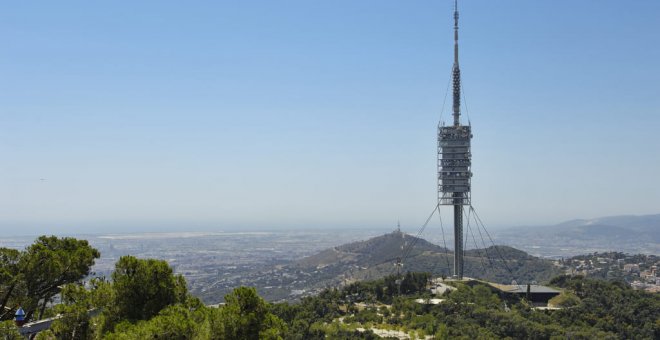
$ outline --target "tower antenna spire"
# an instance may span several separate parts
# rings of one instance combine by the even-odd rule
[[[453,90],[453,110],[454,126],[460,126],[460,106],[461,88],[461,84],[459,62],[458,32],[458,21],[459,17],[458,6],[457,4],[458,0],[455,0],[454,7],[454,61],[452,70]]]

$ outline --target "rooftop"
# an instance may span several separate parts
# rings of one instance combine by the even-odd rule
[[[508,285],[493,283],[488,283],[493,287],[501,291],[508,293],[519,294],[523,294],[527,293],[527,285]],[[559,294],[560,291],[550,287],[539,285],[529,285],[529,289],[530,293],[552,293]]]

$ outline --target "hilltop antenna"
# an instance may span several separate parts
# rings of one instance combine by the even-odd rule
[[[472,177],[471,164],[470,142],[472,137],[470,125],[460,125],[460,106],[461,86],[458,43],[458,20],[459,16],[457,0],[454,0],[454,60],[452,70],[453,100],[453,126],[445,126],[441,123],[438,127],[438,197],[439,205],[452,205],[454,213],[454,276],[459,280],[463,278],[464,261],[463,242],[463,205],[470,206],[470,178]]]

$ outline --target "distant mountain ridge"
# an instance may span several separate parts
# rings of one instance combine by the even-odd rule
[[[529,247],[542,247],[553,246],[580,250],[570,253],[570,255],[594,251],[620,251],[632,253],[641,253],[656,254],[660,253],[660,214],[652,215],[628,215],[612,216],[589,219],[576,219],[549,226],[515,227],[497,231],[496,236],[499,242],[522,248]]]
[[[629,237],[633,237],[642,235],[649,236],[656,242],[660,242],[660,214],[654,215],[644,215],[640,216],[632,215],[628,215],[614,216],[590,219],[581,219],[573,220],[561,223],[555,226],[562,228],[574,228],[586,230],[590,230],[618,234],[615,236]]]

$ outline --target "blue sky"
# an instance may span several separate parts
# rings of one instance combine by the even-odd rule
[[[419,227],[435,204],[436,192],[435,169],[436,125],[441,115],[452,62],[452,1],[350,1],[219,1],[5,2],[0,8],[0,233],[12,234],[248,228],[393,227],[400,218],[405,229]],[[461,62],[467,109],[473,128],[473,203],[486,223],[495,226],[556,223],[567,219],[660,212],[660,117],[660,30],[658,1],[474,1],[461,1]],[[446,103],[443,119],[450,118]]]

